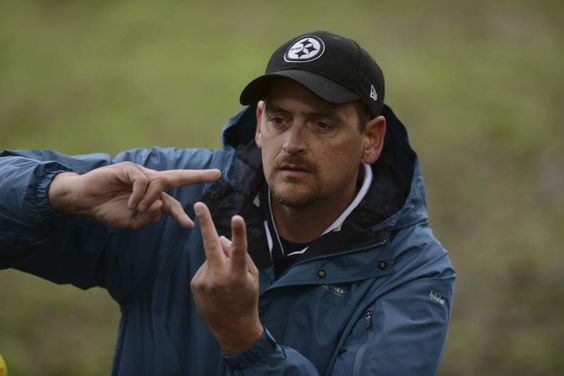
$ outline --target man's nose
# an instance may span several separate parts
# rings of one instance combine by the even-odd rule
[[[305,137],[305,133],[302,126],[299,124],[293,124],[288,130],[286,134],[286,138],[283,145],[283,149],[286,153],[291,154],[303,153],[307,150]]]

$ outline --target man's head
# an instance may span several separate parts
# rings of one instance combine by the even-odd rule
[[[372,117],[380,115],[383,109],[385,89],[383,72],[374,59],[355,41],[335,34],[323,31],[319,31],[301,35],[290,40],[277,49],[273,54],[267,66],[265,74],[250,82],[244,89],[241,94],[240,100],[242,104],[253,105],[263,98],[270,85],[277,77],[288,78],[302,85],[327,102],[337,104],[359,101],[365,105]]]
[[[384,92],[383,74],[373,59],[354,41],[326,32],[317,32],[300,36],[286,43],[275,52],[269,62],[266,74],[250,82],[241,94],[241,103],[257,105],[257,118],[256,143],[262,151],[263,169],[274,199],[285,206],[297,208],[314,205],[330,205],[344,208],[355,195],[361,161],[370,165],[378,160],[382,150],[387,121],[381,115]]]

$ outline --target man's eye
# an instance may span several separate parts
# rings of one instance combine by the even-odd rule
[[[282,126],[286,124],[286,119],[282,117],[272,116],[270,118],[269,116],[269,121],[275,125],[278,126]]]
[[[317,129],[321,131],[329,131],[333,129],[334,127],[331,125],[327,123],[323,122],[315,122],[314,124],[316,128]]]

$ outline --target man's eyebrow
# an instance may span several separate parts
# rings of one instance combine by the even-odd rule
[[[310,116],[320,118],[324,118],[336,121],[343,121],[344,119],[340,112],[336,111],[328,111],[321,110],[317,111],[313,111],[309,113]]]
[[[307,112],[307,116],[319,118],[325,118],[330,119],[336,121],[344,121],[343,117],[338,111],[322,110],[315,110],[313,111]],[[274,112],[287,114],[291,113],[291,112],[279,106],[270,104],[270,105],[265,103],[265,112],[270,113]]]
[[[275,112],[290,113],[290,111],[286,110],[279,106],[265,103],[265,111],[268,112]]]

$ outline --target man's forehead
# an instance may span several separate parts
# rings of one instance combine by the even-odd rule
[[[355,108],[352,103],[342,104],[336,104],[330,103],[322,99],[306,88],[299,84],[287,79],[282,79],[274,81],[270,84],[264,101],[266,110],[269,111],[280,110],[289,111],[291,106],[298,104],[300,108],[313,114],[326,115],[336,117],[347,117],[354,113]]]

